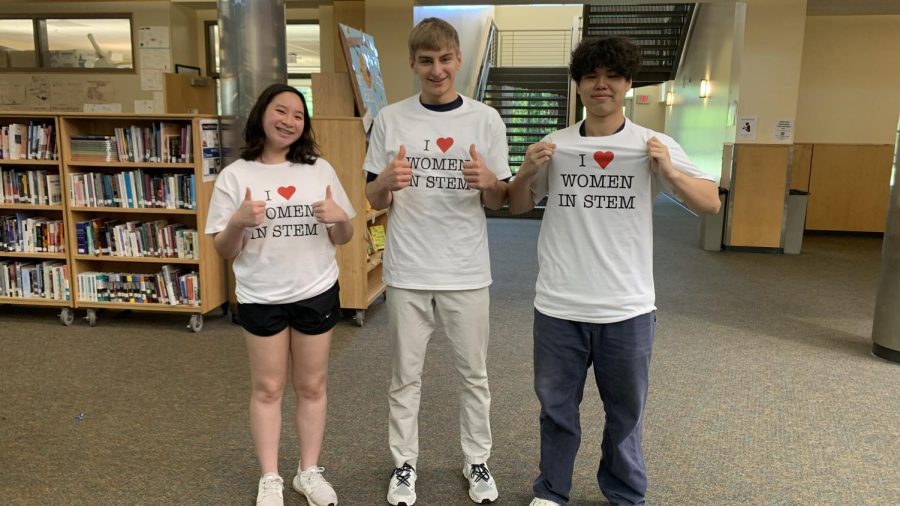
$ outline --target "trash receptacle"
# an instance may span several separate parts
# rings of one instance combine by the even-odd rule
[[[706,214],[700,216],[699,244],[700,248],[707,251],[719,251],[722,249],[725,218],[728,190],[720,187],[719,190],[720,208],[718,213],[713,215]]]
[[[785,223],[785,231],[783,252],[786,254],[799,254],[801,251],[802,243],[805,227],[805,218],[808,200],[809,196],[808,192],[792,189],[789,193],[787,212]]]

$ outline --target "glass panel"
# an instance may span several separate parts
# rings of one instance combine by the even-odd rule
[[[32,68],[37,66],[36,53],[34,43],[33,22],[29,19],[0,19],[0,68]]]
[[[288,74],[307,74],[320,72],[320,59],[319,26],[315,24],[287,24],[286,29],[286,47],[287,53],[286,58]],[[218,27],[217,25],[210,25],[208,34],[209,40],[208,46],[212,54],[208,61],[214,62],[208,73],[218,74],[220,69]]]
[[[295,88],[303,94],[308,108],[309,108],[308,114],[313,116],[313,107],[311,78],[289,78],[287,84]]]
[[[133,68],[131,23],[129,19],[46,19],[49,60],[46,64],[52,68]]]
[[[320,72],[319,24],[287,24],[286,29],[287,70],[288,74],[307,74]]]

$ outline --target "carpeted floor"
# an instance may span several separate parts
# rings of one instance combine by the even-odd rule
[[[644,443],[650,478],[648,505],[900,505],[900,366],[872,357],[870,337],[881,244],[880,238],[807,236],[801,256],[704,252],[696,246],[697,218],[661,198],[656,212],[656,274],[659,312]],[[240,330],[226,318],[209,316],[201,334],[187,332],[185,316],[104,312],[93,329],[83,322],[63,328],[51,310],[0,306],[0,505],[253,505],[259,473],[247,429],[248,369]],[[532,391],[531,330],[537,220],[491,219],[489,224],[493,263],[492,332],[489,365],[493,402],[494,451],[490,464],[501,490],[500,504],[527,505],[538,456],[537,402]],[[343,505],[381,505],[391,465],[387,444],[387,391],[389,372],[383,305],[375,304],[361,329],[348,319],[336,328],[329,385],[329,423],[321,462]],[[419,503],[424,506],[468,505],[458,439],[457,385],[445,336],[438,331],[428,351],[420,420]],[[584,436],[570,505],[604,505],[594,480],[603,417],[594,386],[588,385],[582,412]],[[296,437],[291,428],[294,401],[286,398],[280,472],[289,479],[296,467]],[[285,491],[286,505],[306,504],[296,492]]]

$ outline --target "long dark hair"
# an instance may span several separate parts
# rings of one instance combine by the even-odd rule
[[[266,137],[263,126],[263,118],[267,107],[276,96],[285,92],[290,92],[296,94],[302,102],[304,111],[304,123],[301,135],[290,147],[286,157],[288,161],[295,163],[313,164],[320,155],[319,148],[315,140],[312,128],[311,117],[304,95],[298,90],[285,84],[275,83],[266,88],[260,95],[249,113],[243,134],[245,145],[241,151],[241,158],[250,161],[258,160],[262,154],[264,148]]]

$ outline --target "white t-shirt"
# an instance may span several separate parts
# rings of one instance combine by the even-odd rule
[[[480,191],[468,188],[462,174],[463,163],[470,159],[469,148],[473,144],[486,165],[500,180],[510,177],[505,126],[496,110],[464,96],[462,106],[452,110],[440,112],[429,110],[420,103],[419,96],[414,96],[382,109],[376,119],[372,131],[364,169],[375,174],[381,173],[397,155],[401,144],[405,146],[407,159],[413,164],[413,180],[409,187],[394,192],[383,260],[383,277],[387,285],[404,289],[457,290],[484,288],[491,284],[487,231]]]
[[[556,150],[545,169],[536,176],[532,185],[535,203],[548,196],[538,242],[539,273],[536,288],[535,307],[542,313],[557,318],[588,323],[611,323],[625,320],[656,309],[653,270],[652,207],[661,185],[668,191],[672,190],[651,172],[646,143],[654,135],[668,147],[673,167],[692,177],[713,180],[691,162],[681,147],[672,138],[627,121],[624,128],[613,135],[602,137],[582,137],[579,132],[581,122],[547,136],[544,140],[556,144]]]
[[[244,199],[246,189],[250,187],[252,199],[266,201],[266,217],[261,227],[247,227],[244,236],[245,245],[233,263],[238,303],[282,304],[304,300],[324,292],[334,284],[338,277],[338,268],[335,258],[335,247],[330,239],[325,225],[317,222],[312,210],[313,203],[324,199],[327,185],[331,185],[333,200],[352,218],[356,215],[332,166],[321,157],[313,165],[292,163],[268,164],[240,159],[227,166],[218,176],[210,203],[205,233],[215,234],[225,229],[232,216]]]

